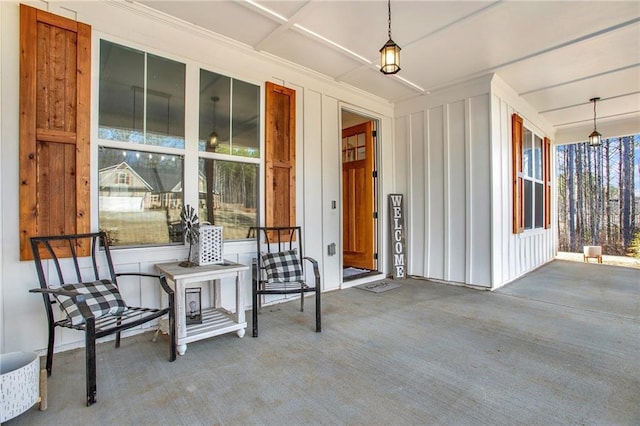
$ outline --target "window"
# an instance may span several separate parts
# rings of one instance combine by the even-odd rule
[[[258,172],[258,164],[200,158],[199,163],[199,217],[213,224],[223,226],[224,240],[241,239],[247,238],[248,227],[257,226]]]
[[[540,136],[524,126],[522,118],[515,113],[512,120],[513,164],[513,200],[514,204],[513,221],[513,232],[518,233],[527,230],[550,227],[550,184],[549,161],[550,143],[549,139]]]
[[[249,227],[258,225],[257,217],[260,148],[259,133],[260,90],[258,86],[205,70],[200,70],[199,168],[199,220],[223,227],[224,239],[229,240],[246,238]]]
[[[182,204],[182,190],[183,162],[181,156],[140,151],[132,151],[99,146],[99,228],[107,233],[113,246],[126,246],[157,245],[182,242],[182,234],[179,217]]]
[[[103,40],[100,42],[99,113],[99,139],[177,148],[185,148],[185,65],[177,62]]]
[[[542,178],[542,138],[532,132],[528,129],[524,127],[523,142],[523,176],[524,194],[523,198],[524,230],[544,227],[544,213],[543,202],[544,186]]]
[[[107,232],[113,246],[130,246],[157,245],[183,242],[179,218],[183,197],[183,159],[185,144],[185,85],[186,65],[181,63],[107,41],[100,40],[99,108],[98,118],[99,124],[98,176],[99,182],[99,228]]]
[[[205,70],[200,70],[200,94],[199,151],[233,155],[243,157],[260,158],[259,126],[260,88],[255,85]]]
[[[121,172],[117,174],[117,184],[120,185],[129,185],[131,180],[130,181],[130,177],[129,173],[125,172]]]

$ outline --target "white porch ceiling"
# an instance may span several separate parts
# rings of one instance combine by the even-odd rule
[[[560,133],[576,133],[576,128],[586,128],[585,141],[593,122],[593,106],[588,99],[600,96],[597,107],[598,125],[616,132],[608,123],[626,123],[618,128],[640,128],[640,1],[418,1],[392,0],[392,38],[402,49],[401,70],[397,76],[386,76],[378,71],[378,51],[387,39],[387,2],[383,0],[189,1],[162,1],[140,1],[144,5],[268,53],[298,64],[393,102],[405,100],[491,73],[496,73],[520,95]]]

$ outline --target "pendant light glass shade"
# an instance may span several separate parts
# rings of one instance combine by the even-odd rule
[[[385,74],[394,74],[400,71],[400,52],[401,48],[390,38],[384,46],[380,49],[381,59],[380,67],[380,71]]]
[[[391,19],[390,0],[388,0],[388,40],[383,47],[379,51],[381,56],[380,63],[380,71],[385,74],[394,74],[400,71],[400,52],[401,48],[391,39]]]
[[[213,130],[210,134],[207,141],[209,150],[215,152],[218,146],[218,135],[215,129],[216,127],[216,104],[219,100],[219,96],[213,96],[211,99],[213,103]]]
[[[595,147],[602,145],[601,144],[601,134],[595,130],[589,135],[589,145]]]
[[[594,97],[596,98],[591,98],[590,101],[593,102],[594,108],[594,128],[593,132],[589,135],[589,139],[588,142],[590,146],[595,147],[600,146],[601,144],[601,137],[602,135],[597,131],[596,124],[596,102],[601,99],[598,97]]]
[[[218,145],[218,135],[215,131],[212,131],[208,138],[208,145],[215,151]]]

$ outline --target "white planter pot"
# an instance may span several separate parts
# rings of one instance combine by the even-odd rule
[[[0,392],[1,396],[0,407],[0,422],[4,422],[15,417],[31,408],[37,402],[41,402],[40,393],[40,366],[39,357],[36,353],[30,352],[15,352],[7,354],[0,354]]]

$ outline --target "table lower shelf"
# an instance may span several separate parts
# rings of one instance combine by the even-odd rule
[[[184,355],[188,343],[219,335],[235,331],[241,339],[245,334],[245,330],[247,326],[247,322],[237,323],[235,320],[235,315],[221,308],[211,308],[203,310],[203,322],[200,324],[193,324],[187,325],[186,329],[187,333],[185,337],[177,337],[176,342],[178,353]],[[159,330],[167,335],[169,322],[166,318],[159,319]]]
[[[237,323],[234,318],[235,315],[223,309],[210,308],[212,309],[203,309],[202,314],[203,320],[201,324],[191,324],[186,326],[187,332],[186,337],[178,337],[178,344],[184,344],[210,337],[216,336],[222,334],[242,330],[242,333],[238,333],[239,336],[243,335],[247,325],[247,322]]]

